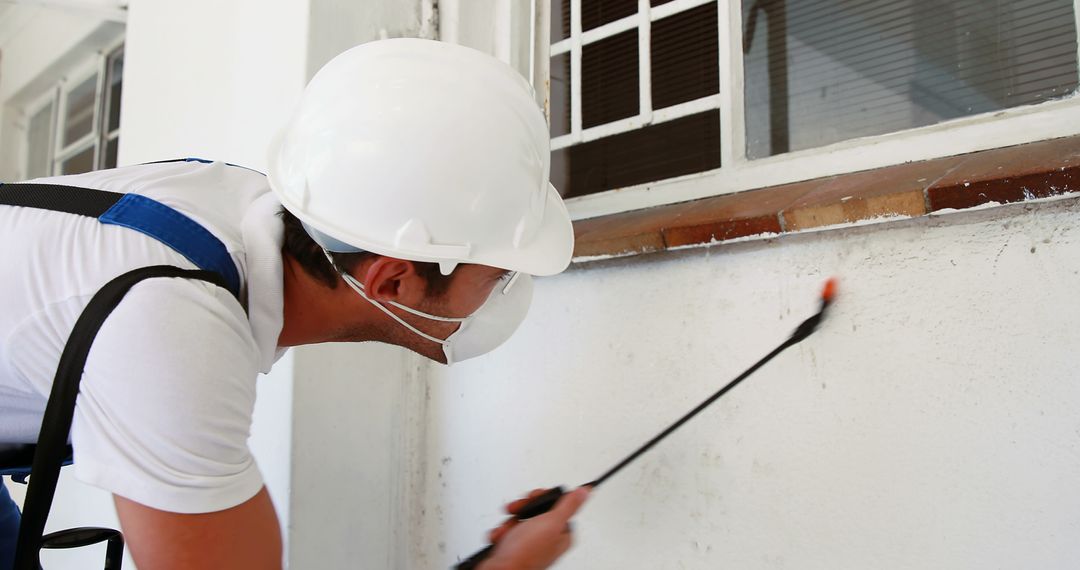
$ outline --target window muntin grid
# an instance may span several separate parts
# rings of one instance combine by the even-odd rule
[[[550,63],[552,75],[547,95],[551,111],[558,114],[559,81],[568,81],[570,102],[563,131],[553,130],[553,152],[661,122],[695,114],[700,109],[719,109],[721,128],[720,145],[723,167],[697,173],[616,187],[569,199],[568,204],[573,219],[580,219],[862,170],[1080,134],[1080,97],[1074,96],[875,136],[848,140],[762,158],[747,158],[746,116],[743,68],[743,2],[732,0],[691,2],[654,0],[649,6],[649,25],[671,14],[697,6],[714,5],[719,34],[718,51],[719,93],[701,99],[587,129],[580,128],[580,46],[636,27],[642,20],[641,13],[583,31],[580,21],[574,22],[571,4],[565,17],[571,29],[561,30],[559,0],[536,0],[543,40],[549,37],[547,25],[551,25],[551,43],[541,42],[536,52],[539,59],[537,81],[541,83],[548,78],[545,69]],[[1080,0],[1073,1],[1073,19],[1080,20]],[[559,57],[545,58],[544,47],[570,64],[560,66]],[[650,67],[644,66],[641,81],[644,85]]]

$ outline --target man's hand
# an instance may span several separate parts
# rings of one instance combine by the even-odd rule
[[[479,570],[542,570],[547,568],[569,549],[572,543],[570,520],[589,496],[589,488],[582,487],[563,496],[549,512],[521,522],[511,518],[490,533],[490,538],[495,547],[491,556],[479,566]],[[513,516],[531,499],[543,493],[544,489],[533,490],[526,498],[507,504],[507,512]]]
[[[264,487],[256,496],[238,506],[218,512],[199,514],[179,514],[157,510],[115,495],[114,498],[125,538],[135,562],[140,568],[150,570],[280,570],[282,563],[282,545],[277,517],[267,492]]]

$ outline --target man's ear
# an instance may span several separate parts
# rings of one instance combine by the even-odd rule
[[[418,285],[423,286],[422,280],[417,273],[413,262],[385,256],[379,256],[365,267],[362,281],[365,289],[372,300],[385,301],[411,302],[412,290]]]

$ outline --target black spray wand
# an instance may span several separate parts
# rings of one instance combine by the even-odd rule
[[[829,279],[826,284],[822,294],[820,311],[800,324],[788,339],[733,380],[635,451],[598,478],[581,486],[596,488],[654,446],[736,386],[786,349],[806,339],[817,329],[834,297],[836,289],[836,279]],[[549,511],[565,492],[564,487],[555,487],[532,499],[513,516],[518,520],[524,521]],[[472,570],[493,551],[495,545],[490,545],[456,566],[457,570]]]

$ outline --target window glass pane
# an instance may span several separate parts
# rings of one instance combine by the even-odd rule
[[[550,71],[550,110],[551,134],[552,138],[570,133],[570,54],[562,54],[551,58]]]
[[[66,108],[63,119],[63,143],[65,147],[77,141],[93,131],[93,123],[97,78],[96,74],[79,84],[66,94]]]
[[[103,168],[108,169],[117,167],[118,138],[115,138],[106,142],[105,148],[105,152]]]
[[[119,128],[121,95],[122,91],[123,65],[123,53],[120,53],[110,62],[108,75],[109,79],[107,87],[107,112],[106,133],[111,133]]]
[[[658,20],[652,24],[651,45],[653,109],[658,109],[718,93],[719,89],[718,39],[717,8],[715,4],[707,4],[697,8]]]
[[[51,102],[33,115],[29,121],[27,178],[36,178],[50,175],[50,149],[53,126],[52,120],[53,110],[53,103]]]
[[[60,174],[66,175],[89,172],[94,170],[94,146],[88,148],[65,160],[61,164]]]
[[[638,31],[634,29],[582,47],[582,121],[584,129],[639,114],[638,45]]]
[[[552,11],[550,25],[550,40],[552,44],[557,42],[570,36],[570,0],[551,0],[551,7]]]
[[[552,153],[551,179],[553,185],[567,198],[718,168],[720,164],[719,112],[714,110],[658,124],[562,149]]]
[[[637,0],[582,0],[582,30],[588,30],[625,17],[637,14]]]
[[[743,0],[745,90],[748,156],[761,157],[820,146],[852,138],[893,132],[966,116],[1062,98],[1077,89],[1077,42],[1072,0]]]

